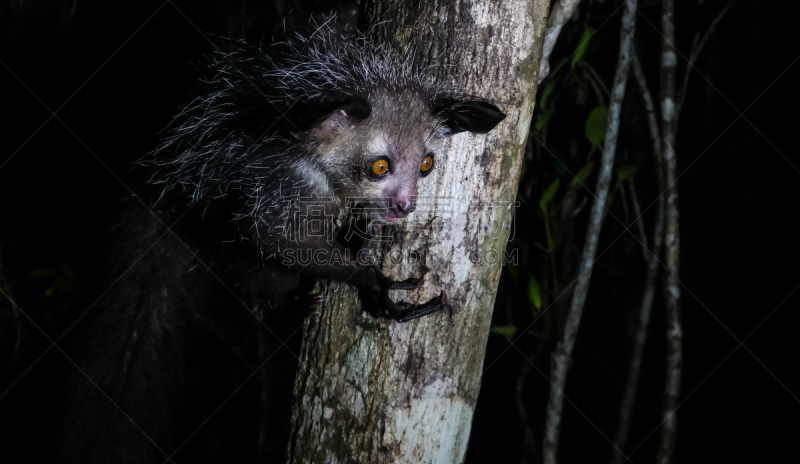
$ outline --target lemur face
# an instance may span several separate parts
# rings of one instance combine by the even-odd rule
[[[331,174],[335,188],[340,196],[355,199],[373,206],[373,218],[391,222],[407,216],[416,209],[417,186],[421,179],[428,176],[436,167],[436,154],[440,149],[441,139],[462,131],[485,132],[493,127],[505,117],[496,107],[480,101],[460,102],[449,100],[438,107],[431,99],[410,91],[391,94],[375,91],[368,102],[344,105],[322,120],[306,133],[317,144],[316,151],[318,158]],[[474,107],[479,108],[477,114],[470,114]]]

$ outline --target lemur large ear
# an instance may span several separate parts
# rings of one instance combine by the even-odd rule
[[[461,101],[445,97],[434,102],[433,109],[434,114],[440,117],[445,128],[442,136],[447,137],[465,131],[480,134],[487,133],[499,124],[506,116],[494,105],[482,100],[469,100]]]
[[[363,120],[370,116],[371,112],[371,108],[366,104],[359,102],[355,103],[350,103],[340,106],[330,113],[318,118],[311,126],[308,130],[303,133],[293,133],[292,135],[302,141],[306,140],[310,138],[317,140],[330,142],[336,135],[347,131]]]

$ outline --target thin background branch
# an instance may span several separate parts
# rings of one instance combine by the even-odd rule
[[[682,344],[683,338],[680,315],[679,256],[679,218],[677,186],[675,182],[677,170],[675,144],[676,107],[675,103],[676,85],[676,52],[673,46],[675,42],[674,15],[674,0],[664,0],[662,5],[661,31],[663,36],[661,58],[661,118],[662,154],[666,186],[666,212],[665,263],[667,271],[664,275],[664,293],[666,312],[666,328],[667,348],[666,371],[662,416],[663,420],[660,436],[656,461],[659,464],[669,464],[671,460],[677,425],[675,410],[678,403],[682,370]]]
[[[675,115],[675,132],[677,132],[677,126],[679,115],[684,103],[688,87],[689,79],[691,73],[695,68],[696,62],[700,54],[708,39],[718,24],[721,20],[734,4],[737,0],[732,0],[722,9],[712,21],[709,27],[700,40],[699,34],[695,36],[692,49],[688,61],[682,85],[678,93]]]
[[[609,105],[604,149],[597,183],[595,199],[591,210],[586,238],[579,268],[580,273],[564,328],[564,333],[552,355],[551,364],[551,386],[546,419],[543,448],[544,464],[553,464],[557,463],[557,454],[559,442],[559,432],[563,414],[564,391],[567,372],[581,319],[588,290],[598,242],[605,213],[605,206],[612,175],[620,121],[620,116],[629,70],[635,26],[636,0],[626,1],[621,23],[620,50]]]
[[[629,368],[620,408],[618,426],[614,441],[615,445],[611,461],[612,464],[619,464],[623,458],[620,450],[624,450],[630,428],[633,409],[635,404],[639,378],[649,322],[658,274],[660,269],[658,258],[661,253],[663,241],[664,213],[664,196],[658,196],[657,216],[653,234],[653,244],[652,255],[643,248],[644,259],[648,267],[644,290],[636,326]],[[663,191],[664,186],[660,136],[654,103],[638,58],[638,54],[634,51],[631,58],[633,71],[646,111],[648,129],[656,162],[659,191]],[[647,238],[642,218],[641,210],[632,181],[630,181],[630,190],[641,242],[646,245]]]
[[[538,84],[541,84],[545,78],[549,75],[550,69],[550,65],[549,60],[558,37],[563,27],[572,16],[581,0],[557,0],[552,7],[548,19],[544,40],[542,56],[538,78]]]

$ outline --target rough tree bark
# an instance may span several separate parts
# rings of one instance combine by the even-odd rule
[[[395,300],[426,301],[444,289],[456,311],[451,316],[444,312],[402,324],[374,318],[362,309],[355,291],[345,284],[331,283],[321,288],[327,299],[319,315],[306,318],[300,367],[296,378],[289,457],[291,463],[397,463],[462,463],[478,394],[491,315],[510,223],[524,148],[533,110],[548,0],[405,2],[401,0],[367,0],[361,21],[374,26],[371,39],[405,50],[414,50],[414,59],[433,68],[445,82],[457,83],[469,92],[497,103],[508,117],[489,134],[481,136],[459,134],[450,139],[447,151],[438,155],[436,172],[419,185],[419,196],[429,202],[402,225],[389,255],[403,258],[385,262],[382,272],[399,279],[418,275],[423,263],[431,269],[421,290],[392,294]]]

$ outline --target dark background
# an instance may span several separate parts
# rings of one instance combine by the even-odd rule
[[[0,278],[35,325],[0,300],[0,459],[4,462],[53,462],[64,425],[62,399],[65,381],[76,368],[55,348],[38,328],[55,340],[69,329],[61,344],[70,356],[80,344],[81,323],[69,328],[105,290],[109,233],[122,199],[139,190],[147,175],[130,164],[152,149],[175,111],[192,99],[199,62],[212,51],[219,35],[267,42],[304,22],[309,13],[330,8],[322,2],[175,2],[178,8],[158,2],[43,1],[0,3],[0,116]],[[738,1],[719,25],[696,64],[705,78],[693,73],[678,132],[681,209],[681,279],[683,283],[684,367],[675,462],[766,461],[794,454],[800,423],[797,328],[800,277],[797,229],[800,193],[800,162],[796,154],[800,69],[795,15],[765,2]],[[638,303],[644,269],[637,241],[627,235],[614,244],[595,272],[565,393],[591,421],[566,403],[561,446],[561,462],[607,461],[612,447],[600,432],[613,439],[629,353],[630,315]],[[524,462],[526,425],[540,442],[549,383],[535,368],[520,376],[528,363],[522,356],[541,351],[534,364],[546,374],[552,342],[528,334],[516,340],[517,351],[500,335],[490,335],[485,372],[466,462]],[[208,460],[254,462],[258,385],[251,379],[188,446]],[[655,452],[664,374],[664,310],[656,298],[628,451],[645,441],[631,457],[632,462],[651,462]],[[208,390],[223,400],[250,374],[223,342],[208,341],[198,361],[225,368]],[[707,0],[703,2],[677,2],[677,49],[688,56],[695,33],[704,31],[726,2]],[[526,289],[504,273],[497,304],[495,324],[526,326],[529,320],[508,314],[526,305]],[[610,84],[617,53],[619,16],[602,26],[604,38],[586,58]],[[639,16],[637,41],[652,90],[657,93],[660,35]],[[585,118],[566,108],[554,123],[568,128],[550,141],[554,146],[583,131]],[[571,54],[584,25],[569,23],[552,60]],[[529,244],[541,239],[541,226],[520,222],[516,228],[520,241]],[[599,249],[604,250],[624,229],[619,223],[607,218]],[[593,3],[595,29],[618,5]],[[641,4],[642,15],[658,27],[660,3]],[[221,401],[206,398],[193,412],[201,422]],[[546,179],[550,164],[528,165],[524,176]],[[514,391],[521,377],[527,420],[522,419]],[[636,183],[654,199],[657,188],[643,174]],[[646,129],[640,122],[623,129],[621,138]],[[273,444],[280,454],[282,432],[276,433]],[[625,100],[639,97],[631,85]],[[49,113],[63,106],[55,120]],[[680,77],[686,62],[679,58]]]

